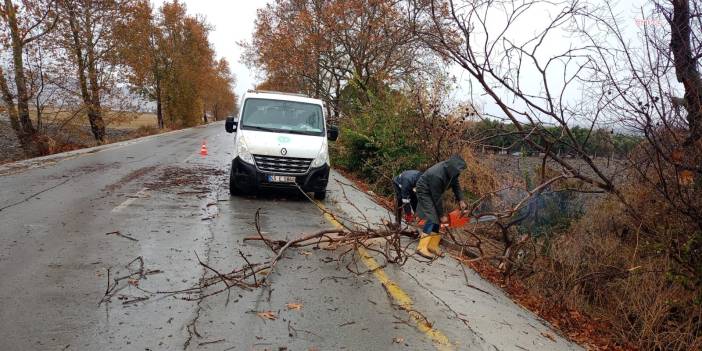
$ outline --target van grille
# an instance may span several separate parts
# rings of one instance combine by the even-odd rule
[[[298,174],[302,174],[306,173],[310,166],[312,159],[304,158],[283,157],[259,155],[254,155],[256,166],[262,171],[278,173]]]

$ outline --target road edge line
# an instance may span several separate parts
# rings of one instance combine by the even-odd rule
[[[411,298],[399,285],[389,278],[383,269],[364,247],[358,247],[357,251],[363,263],[373,275],[385,288],[388,294],[403,310],[407,311],[410,317],[414,322],[417,329],[423,333],[432,341],[436,349],[440,351],[451,351],[455,349],[446,335],[437,329],[427,320],[425,316],[413,308],[413,302]],[[326,211],[322,211],[326,221],[338,228],[344,228],[333,216],[328,213],[325,205],[320,201],[315,201],[318,206]]]

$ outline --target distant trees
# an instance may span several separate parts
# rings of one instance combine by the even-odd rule
[[[124,42],[125,61],[131,69],[129,77],[135,89],[156,103],[159,125],[182,126],[191,126],[207,120],[208,115],[218,119],[232,112],[236,105],[235,97],[231,87],[235,82],[225,59],[217,60],[207,38],[210,28],[202,19],[187,14],[186,7],[177,1],[170,3],[165,3],[155,14],[147,2],[140,2],[133,22],[128,23],[124,31],[137,30],[140,34],[136,41]]]
[[[643,141],[643,137],[630,133],[616,133],[613,129],[599,128],[592,130],[585,127],[576,125],[570,128],[574,139],[583,147],[583,151],[591,156],[604,157],[616,157],[624,160],[636,146]],[[539,154],[539,150],[523,140],[523,135],[514,124],[493,119],[483,119],[474,123],[465,137],[468,140],[479,141],[481,146],[486,146],[488,150],[509,152],[524,151],[530,154]],[[551,151],[558,155],[577,155],[570,144],[562,142],[555,138],[544,138],[540,136],[534,136],[533,142],[540,148],[550,147]],[[559,126],[542,126],[544,135],[563,135],[563,128]]]
[[[119,47],[123,63],[130,68],[125,76],[135,92],[156,103],[156,111],[158,127],[164,128],[162,93],[165,74],[165,53],[163,49],[163,39],[162,34],[158,27],[157,16],[148,1],[140,1],[135,4],[133,18],[118,30],[126,33],[133,32],[134,36],[133,40],[123,42]]]
[[[156,11],[146,0],[24,0],[20,1],[2,0],[0,7],[0,45],[10,49],[11,56],[0,55],[0,90],[3,102],[13,128],[27,154],[34,155],[48,152],[40,145],[50,139],[43,135],[46,130],[35,124],[41,122],[43,114],[52,113],[56,116],[65,116],[58,129],[69,119],[86,118],[94,138],[99,144],[107,141],[106,126],[111,115],[141,109],[134,93],[155,103],[159,128],[192,126],[212,118],[219,119],[235,109],[236,102],[232,87],[234,80],[225,59],[216,59],[208,39],[209,27],[201,18],[188,14],[184,5],[177,0],[166,2]],[[27,60],[31,60],[31,68],[24,65]]]
[[[208,113],[215,120],[220,120],[227,117],[236,110],[237,102],[234,94],[229,87],[234,85],[235,81],[230,69],[228,61],[221,59],[214,62],[214,68],[207,73],[205,81],[205,91],[210,92],[204,96],[203,104],[205,113]]]

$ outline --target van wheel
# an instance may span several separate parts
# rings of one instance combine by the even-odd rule
[[[240,189],[236,187],[235,183],[235,179],[233,169],[230,173],[229,182],[229,192],[231,196],[237,196],[242,194],[240,193],[242,193]]]
[[[318,200],[324,200],[326,197],[326,190],[318,192],[314,192],[314,198]]]

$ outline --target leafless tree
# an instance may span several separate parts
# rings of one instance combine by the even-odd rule
[[[424,42],[448,61],[459,66],[470,75],[474,95],[484,94],[496,108],[485,115],[506,120],[515,127],[525,143],[559,166],[565,175],[613,195],[626,207],[627,213],[651,239],[663,245],[693,286],[700,286],[702,274],[699,255],[702,233],[702,206],[699,188],[702,159],[701,129],[702,83],[699,72],[702,47],[700,43],[702,24],[699,1],[673,0],[669,2],[653,1],[640,8],[640,18],[623,19],[607,2],[597,5],[578,0],[556,1],[526,0],[514,1],[492,0],[465,1],[443,0],[408,0],[408,23]],[[606,172],[586,150],[586,146],[599,125],[603,124],[641,135],[644,139],[628,160],[629,171],[618,174],[629,178],[618,180]],[[572,160],[559,155],[551,146],[557,143],[568,147],[570,153],[587,166],[583,170]],[[575,126],[588,126],[588,137],[583,142],[572,132]],[[560,132],[556,135],[545,126],[556,126]],[[633,184],[638,179],[644,186]]]

